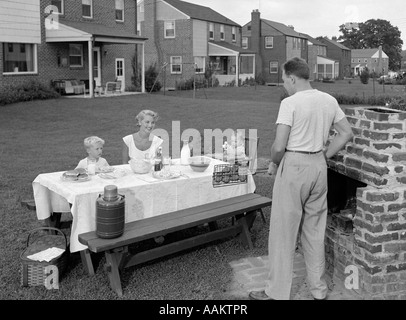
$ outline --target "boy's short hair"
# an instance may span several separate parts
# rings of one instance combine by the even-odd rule
[[[287,76],[294,75],[302,79],[309,80],[310,76],[310,71],[309,67],[307,63],[304,59],[296,57],[289,60],[283,64],[283,68],[285,73]]]
[[[84,145],[86,149],[87,149],[93,145],[97,144],[101,144],[104,145],[105,141],[102,139],[96,136],[91,136],[84,139]]]
[[[152,116],[155,122],[158,121],[159,117],[158,113],[151,110],[142,110],[135,118],[137,121],[137,125],[139,125],[139,122],[143,120],[144,119],[146,115]]]

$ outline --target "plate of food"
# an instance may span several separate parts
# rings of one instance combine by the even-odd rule
[[[115,171],[115,168],[110,166],[104,166],[106,167],[102,167],[97,170],[97,173],[110,173]]]
[[[178,178],[181,176],[181,172],[180,171],[176,171],[160,170],[162,171],[152,172],[152,176],[157,179],[166,180]]]
[[[76,170],[71,170],[67,171],[62,174],[61,178],[63,181],[72,182],[83,182],[91,180],[91,178],[89,174],[87,173],[85,169],[74,169]]]

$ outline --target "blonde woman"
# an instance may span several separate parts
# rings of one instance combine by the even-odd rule
[[[149,110],[143,110],[135,117],[136,121],[136,126],[140,127],[137,132],[123,137],[123,141],[122,158],[124,164],[127,164],[130,159],[152,159],[155,155],[158,149],[161,145],[163,141],[162,139],[152,134],[151,133],[154,128],[156,123],[159,118],[158,114],[156,112]]]

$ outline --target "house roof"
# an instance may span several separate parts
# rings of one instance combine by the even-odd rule
[[[115,29],[104,25],[92,22],[84,22],[74,21],[59,19],[59,24],[61,24],[71,28],[85,33],[91,35],[95,37],[97,36],[101,37],[110,38],[113,42],[113,38],[121,41],[125,41],[129,40],[133,41],[136,40],[143,41],[147,39],[147,38],[140,37],[133,33]]]
[[[239,24],[231,20],[208,7],[203,6],[190,3],[184,1],[176,0],[164,0],[165,2],[194,19],[212,22],[240,27],[242,27]]]
[[[318,40],[314,38],[307,34],[301,33],[299,34],[301,34],[307,38],[313,45],[321,46],[325,46],[327,45]]]
[[[328,39],[330,38],[324,37],[323,40],[324,40],[340,48],[340,49],[347,50],[352,50],[348,48],[342,44],[336,41],[332,40]]]
[[[241,54],[255,54],[255,52],[247,49],[244,49],[238,46],[222,41],[221,42],[217,41],[209,41],[209,43],[213,44],[226,49],[229,50],[240,53]]]
[[[379,48],[374,48],[370,49],[352,49],[351,52],[351,57],[354,58],[369,58],[380,55],[379,54]],[[382,50],[382,57],[387,58],[387,56]]]
[[[292,28],[281,23],[264,19],[261,19],[262,22],[267,24],[285,35],[294,37],[303,38],[307,39],[307,37],[302,34],[297,32]]]

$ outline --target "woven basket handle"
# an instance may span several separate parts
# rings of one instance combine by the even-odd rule
[[[64,236],[65,244],[65,251],[67,248],[67,239],[65,234],[59,229],[52,227],[38,227],[38,228],[31,230],[27,238],[26,247],[30,246],[29,245],[29,240],[32,234],[37,231],[42,230],[52,230],[56,231],[60,233]]]

